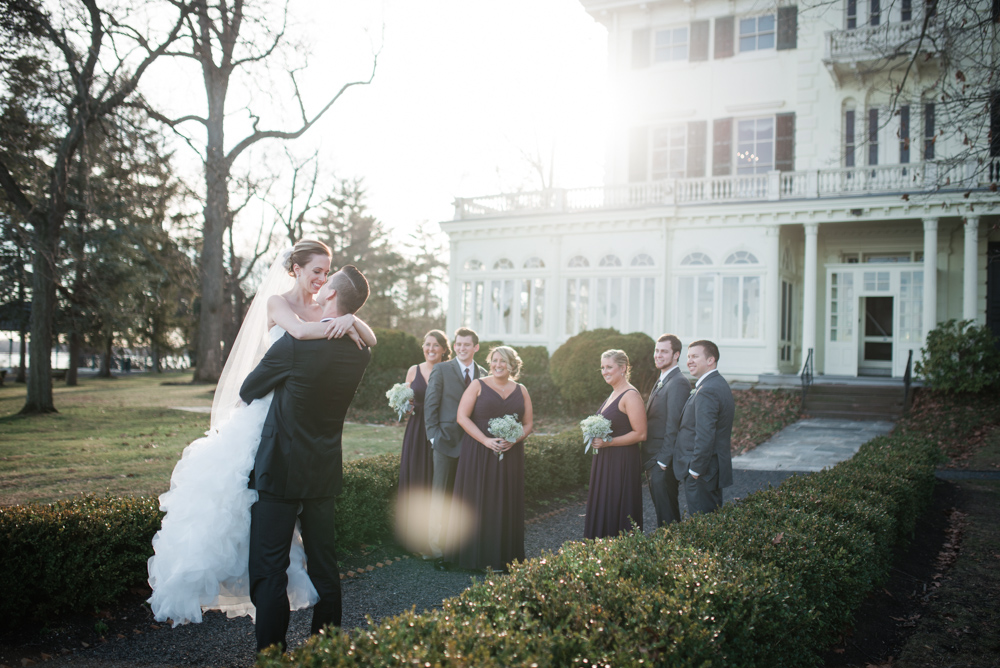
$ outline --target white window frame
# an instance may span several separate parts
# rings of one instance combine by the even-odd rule
[[[777,20],[776,13],[745,17],[738,19],[738,33],[737,37],[740,54],[755,51],[771,50],[776,48]],[[760,26],[761,20],[770,19],[771,23],[770,29],[761,30]],[[746,30],[750,21],[754,22],[752,30]],[[760,46],[762,38],[766,45]],[[752,46],[749,45],[752,39]],[[769,40],[770,44],[765,43]]]
[[[659,28],[652,31],[652,59],[653,63],[685,62],[689,59],[690,47],[690,29],[688,25]],[[678,47],[683,47],[682,56],[678,50]],[[662,42],[661,37],[665,38]]]
[[[735,119],[734,126],[735,137],[733,142],[734,150],[734,163],[737,175],[763,174],[775,169],[776,127],[776,116],[766,116]],[[753,134],[752,147],[746,150],[747,143],[741,143],[740,136],[740,127],[749,124],[753,122]],[[761,140],[759,136],[761,132],[761,122],[770,121],[770,140]],[[761,147],[769,144],[770,148],[770,162],[760,162]]]
[[[679,123],[653,127],[650,132],[649,141],[649,173],[653,181],[670,178],[685,178],[687,162],[687,123]],[[665,168],[658,170],[657,157],[665,155]],[[676,154],[680,155],[680,168],[672,167],[672,159]],[[658,145],[659,137],[665,137],[666,141],[663,146]]]

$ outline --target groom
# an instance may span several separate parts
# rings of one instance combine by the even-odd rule
[[[275,392],[263,429],[249,485],[260,494],[251,511],[249,558],[250,597],[256,608],[256,638],[258,651],[277,643],[284,650],[290,612],[286,590],[290,548],[296,520],[300,519],[302,537],[308,564],[308,574],[320,597],[314,609],[311,632],[316,635],[325,625],[341,626],[341,590],[335,550],[334,501],[342,486],[342,433],[344,417],[371,357],[369,348],[359,349],[352,339],[295,340],[287,333],[270,347],[269,351],[241,386],[240,397],[246,403]],[[365,302],[369,293],[368,281],[356,267],[349,265],[332,275],[320,290],[316,300],[323,304],[324,319],[356,312]]]

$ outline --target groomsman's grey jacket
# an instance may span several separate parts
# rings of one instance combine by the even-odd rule
[[[731,452],[730,448],[735,406],[735,402],[728,383],[717,371],[707,376],[696,390],[692,391],[683,409],[674,462],[674,471],[678,480],[685,480],[689,469],[695,471],[709,488],[724,488],[733,485]]]
[[[662,386],[653,388],[646,403],[647,425],[647,438],[642,447],[644,469],[648,469],[660,462],[668,468],[672,466],[683,408],[688,399],[691,388],[690,382],[676,366],[668,372]]]
[[[459,457],[461,450],[460,444],[464,432],[457,422],[457,412],[459,403],[466,387],[460,362],[456,358],[435,365],[430,375],[424,401],[424,415],[427,437],[431,440],[433,450],[451,457]],[[485,376],[487,371],[473,362],[473,379]]]

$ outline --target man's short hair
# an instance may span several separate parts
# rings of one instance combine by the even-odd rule
[[[689,344],[688,349],[697,346],[702,346],[707,357],[715,358],[714,359],[717,365],[720,357],[718,346],[712,342],[707,340],[699,340]]]
[[[368,281],[361,271],[352,265],[345,265],[331,277],[331,288],[336,290],[337,303],[339,310],[345,313],[356,313],[366,302],[370,292]]]
[[[479,345],[479,338],[477,333],[473,330],[465,327],[461,327],[456,330],[453,339],[453,343],[460,336],[471,337],[474,345]]]
[[[674,353],[681,353],[683,346],[680,340],[676,335],[670,334],[663,334],[658,338],[657,342],[669,342]]]

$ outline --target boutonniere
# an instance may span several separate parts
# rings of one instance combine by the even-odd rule
[[[663,383],[663,381],[662,380],[658,380],[656,384],[654,389],[659,389],[662,387]]]
[[[688,396],[695,396],[698,392],[699,388],[695,388],[690,391],[690,395]]]

